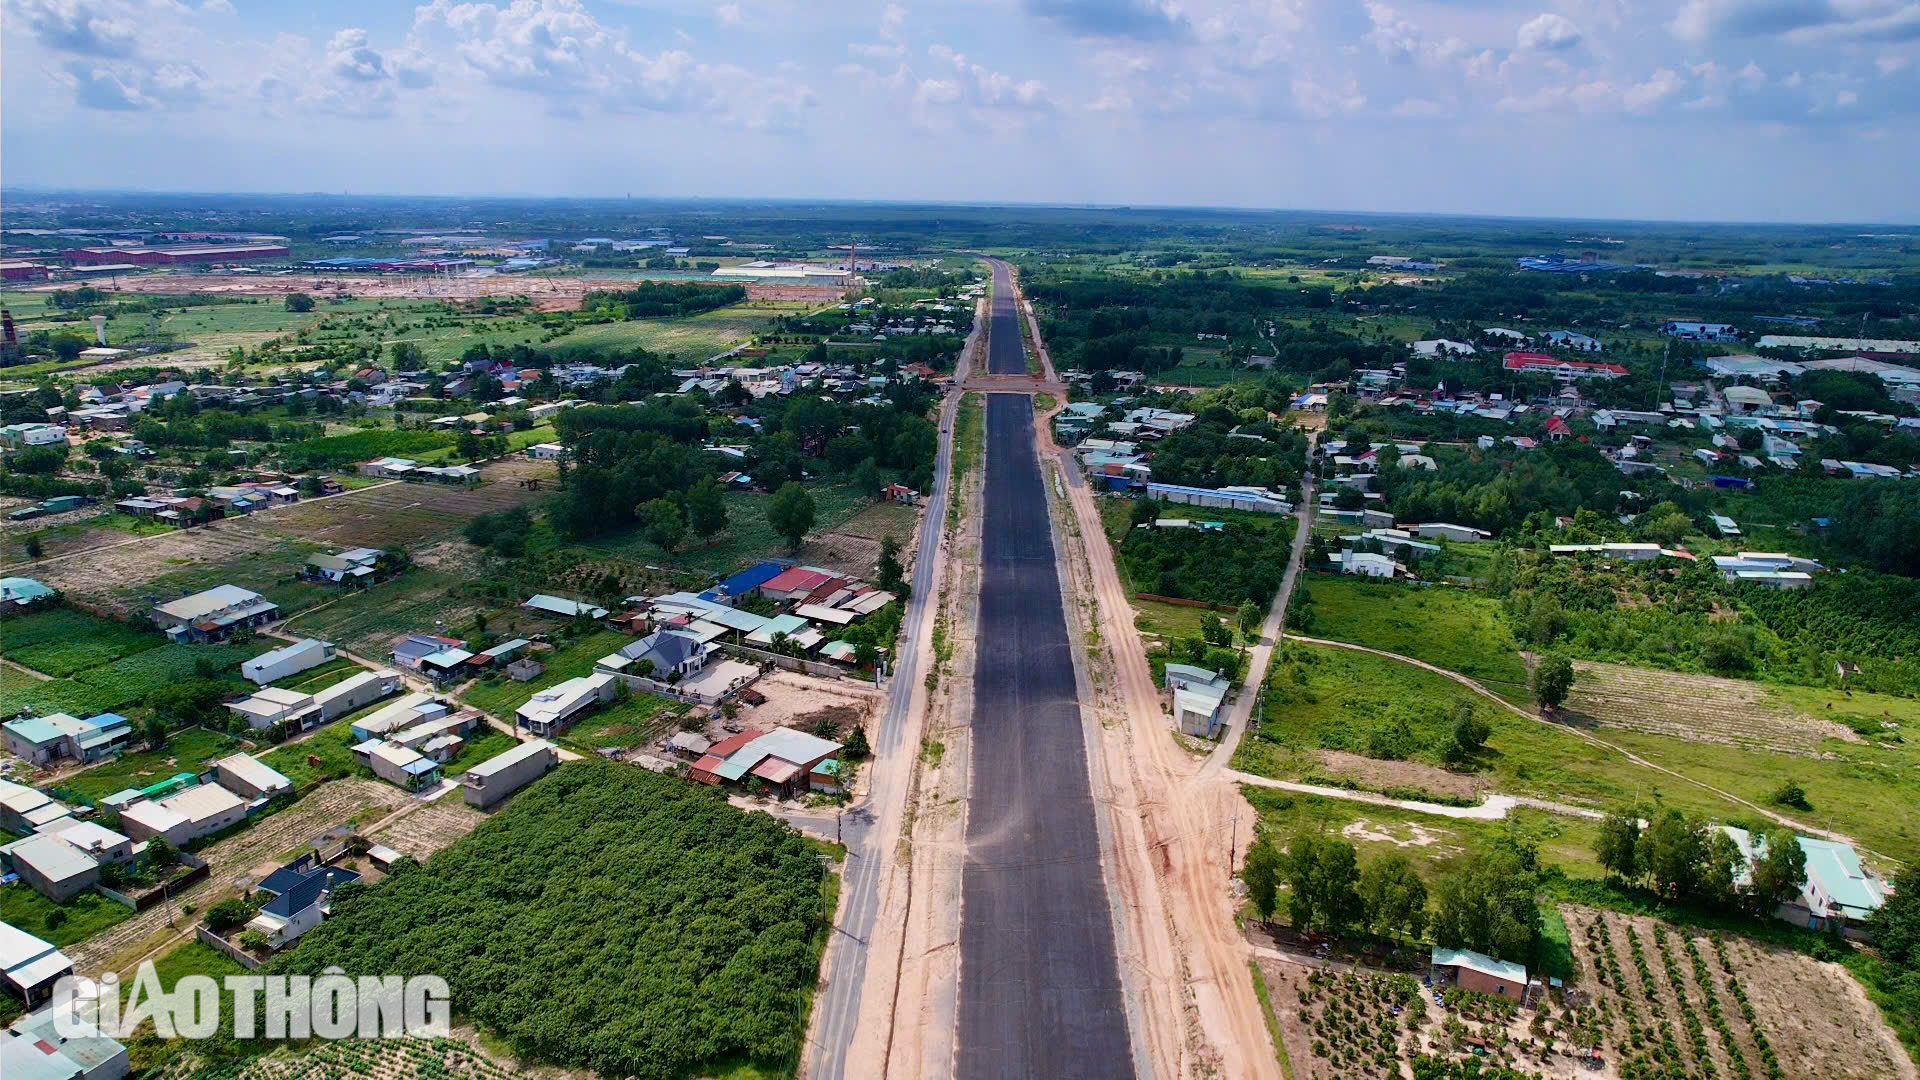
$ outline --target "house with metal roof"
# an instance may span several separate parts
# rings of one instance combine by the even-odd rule
[[[752,594],[769,581],[787,570],[787,564],[769,560],[740,571],[722,580],[710,592],[717,601],[730,602],[734,599]]]
[[[1229,680],[1218,672],[1185,664],[1167,663],[1163,677],[1163,686],[1171,693],[1176,724],[1181,733],[1211,739],[1217,735],[1222,716],[1222,710],[1230,685]]]
[[[0,577],[0,609],[16,609],[28,607],[36,603],[54,596],[57,591],[34,579],[25,577]]]
[[[659,630],[627,644],[620,649],[596,662],[596,670],[653,678],[665,679],[674,675],[684,676],[702,668],[717,646],[701,641],[698,636],[684,634],[671,630]]]
[[[220,784],[238,794],[251,799],[270,798],[292,792],[294,786],[288,777],[246,753],[237,753],[213,762],[212,768]]]
[[[150,614],[151,620],[173,640],[200,642],[224,640],[236,630],[260,625],[278,618],[278,606],[258,594],[234,585],[221,585],[208,590],[155,606]]]
[[[242,677],[262,686],[326,663],[336,658],[336,650],[332,643],[308,638],[265,652],[241,664]]]
[[[0,827],[17,834],[45,831],[63,820],[71,820],[68,808],[37,789],[0,778]]]
[[[312,695],[321,721],[332,720],[363,708],[397,691],[403,685],[400,676],[390,670],[360,672]]]
[[[770,649],[776,645],[776,637],[802,652],[811,651],[824,641],[824,634],[804,618],[790,614],[775,617],[746,637],[747,643]]]
[[[415,751],[380,738],[374,738],[353,746],[355,757],[380,777],[408,791],[417,791],[437,784],[440,778],[439,763]]]
[[[128,836],[137,842],[159,837],[178,847],[236,824],[245,818],[248,801],[217,784],[199,784],[164,799],[138,802],[120,812],[121,825]]]
[[[0,1075],[10,1080],[118,1080],[129,1075],[129,1056],[125,1045],[107,1036],[72,1007],[65,1009],[46,1008],[18,1018],[8,1027],[0,1030]]]
[[[0,847],[0,862],[9,867],[27,885],[56,903],[62,903],[97,883],[99,879],[99,866],[97,860],[56,833],[38,833]]]
[[[113,713],[103,713],[84,720],[65,713],[55,713],[45,717],[25,716],[0,724],[8,752],[32,764],[42,764],[61,758],[83,762],[98,760],[123,748],[132,738],[131,726],[125,718]]]
[[[7,923],[0,922],[0,982],[31,1008],[50,998],[54,983],[62,976],[73,972],[72,964],[65,955],[48,943]]]
[[[750,728],[715,745],[689,768],[689,779],[710,785],[757,780],[788,796],[811,789],[813,773],[821,763],[837,755],[842,749],[840,744],[803,732],[783,727],[764,733]]]
[[[247,925],[247,929],[259,931],[267,936],[270,948],[278,950],[319,924],[330,911],[330,898],[339,886],[361,879],[359,873],[346,868],[320,865],[311,853],[273,871],[254,888],[273,897]]]
[[[523,603],[520,607],[536,614],[569,619],[584,615],[596,619],[605,619],[609,613],[608,609],[592,605],[585,602],[544,594],[535,594]]]
[[[543,739],[534,739],[522,743],[472,768],[462,775],[463,797],[468,804],[484,810],[556,767],[558,761],[556,747]]]
[[[1855,849],[1843,843],[1804,836],[1795,837],[1805,857],[1806,880],[1799,896],[1781,905],[1774,913],[1778,919],[1816,930],[1837,930],[1850,938],[1866,939],[1865,921],[1884,904],[1892,889],[1886,881],[1863,866]],[[1752,864],[1766,856],[1767,838],[1733,826],[1720,826],[1742,855],[1746,865],[1736,872],[1736,885],[1744,885],[1750,878]]]
[[[1431,952],[1429,973],[1434,986],[1451,985],[1467,990],[1524,1003],[1527,995],[1528,979],[1525,966],[1501,960],[1470,950],[1435,946]]]
[[[245,718],[253,730],[265,730],[277,724],[285,724],[301,731],[318,721],[319,711],[314,697],[291,690],[267,686],[242,701],[226,703],[225,707]]]
[[[601,673],[569,679],[537,693],[515,712],[518,725],[543,738],[555,735],[597,705],[613,700],[618,681],[613,674]]]

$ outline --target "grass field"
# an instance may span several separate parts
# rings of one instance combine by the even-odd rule
[[[465,743],[452,759],[443,765],[441,771],[443,776],[450,777],[458,776],[473,767],[512,748],[516,743],[514,736],[483,723],[480,727],[468,735]]]
[[[593,712],[565,731],[558,741],[585,754],[608,748],[628,749],[649,743],[686,711],[687,705],[649,694],[633,693],[624,699],[613,702]]]
[[[571,678],[590,674],[596,661],[632,641],[631,637],[616,631],[603,630],[594,632],[560,648],[527,654],[546,665],[546,669],[539,677],[525,682],[517,682],[498,674],[490,676],[470,686],[462,696],[467,704],[511,723],[516,710],[537,692]]]
[[[106,620],[76,609],[62,607],[36,612],[6,622],[4,634],[7,659],[60,679],[166,644],[166,637],[151,627],[139,628]]]
[[[1231,620],[1234,615],[1205,608],[1171,604],[1149,600],[1134,599],[1135,625],[1144,634],[1151,635],[1168,642],[1176,637],[1199,637],[1207,621]]]
[[[433,633],[437,620],[453,631],[468,624],[474,613],[489,606],[486,602],[458,595],[461,579],[452,573],[425,567],[415,567],[394,578],[364,589],[343,593],[333,602],[290,620],[284,628],[287,633],[318,637],[361,656],[382,656],[395,638],[407,633]]]
[[[196,727],[175,732],[160,749],[130,753],[88,769],[61,782],[59,788],[95,801],[130,787],[144,787],[183,772],[200,773],[206,771],[212,761],[239,751],[241,747],[237,740],[224,733]]]
[[[287,776],[297,789],[321,778],[350,775],[358,763],[351,751],[354,741],[351,730],[352,720],[391,703],[389,698],[334,721],[312,733],[300,742],[284,744],[257,756],[263,763]]]
[[[1314,623],[1306,635],[1351,642],[1410,656],[1477,679],[1495,692],[1516,701],[1527,700],[1527,671],[1499,602],[1481,594],[1450,587],[1417,587],[1368,582],[1346,577],[1315,575],[1300,584],[1313,598]]]
[[[255,591],[280,606],[282,616],[338,596],[338,587],[296,579],[293,575],[302,568],[308,555],[320,550],[320,546],[297,541],[285,541],[262,550],[233,553],[216,562],[188,564],[141,582],[125,584],[112,590],[112,595],[133,609],[142,610],[152,605],[149,595],[164,600],[199,592],[224,584],[233,584]]]
[[[585,557],[610,556],[652,565],[669,565],[719,576],[785,551],[785,543],[768,522],[765,510],[771,496],[758,493],[728,492],[723,496],[728,512],[729,525],[709,546],[695,540],[670,553],[633,530],[572,545]],[[817,507],[813,533],[826,532],[849,520],[870,502],[869,496],[846,485],[815,483],[807,485]]]
[[[83,940],[132,916],[134,910],[89,891],[79,894],[62,904],[56,904],[22,882],[0,886],[0,920],[59,947]]]
[[[777,315],[804,312],[811,306],[803,303],[785,303],[770,306],[768,302],[750,301],[680,319],[644,319],[583,327],[559,337],[550,344],[555,351],[642,348],[674,360],[690,363],[701,362],[747,341]]]

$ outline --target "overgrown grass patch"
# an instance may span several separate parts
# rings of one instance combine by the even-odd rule
[[[1369,582],[1349,577],[1315,575],[1299,583],[1312,597],[1313,622],[1301,632],[1307,635],[1357,643],[1408,656],[1472,677],[1510,700],[1528,701],[1527,670],[1501,604],[1477,592],[1445,586],[1427,587]]]
[[[144,787],[184,772],[199,773],[206,771],[212,761],[239,751],[242,747],[231,735],[196,726],[175,732],[160,749],[130,753],[88,769],[61,782],[60,788],[95,801],[124,789]]]
[[[152,628],[140,628],[112,621],[73,608],[57,607],[10,619],[4,625],[5,654],[9,660],[57,678],[73,675],[167,643],[165,636]]]
[[[40,938],[57,947],[63,947],[83,940],[132,916],[134,912],[129,908],[89,891],[81,893],[64,903],[55,904],[23,882],[0,886],[0,921]]]

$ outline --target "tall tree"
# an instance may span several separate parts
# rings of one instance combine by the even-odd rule
[[[1552,653],[1539,658],[1532,675],[1532,688],[1537,702],[1544,708],[1550,711],[1558,709],[1567,700],[1575,681],[1575,673],[1571,660],[1563,654]]]
[[[1595,854],[1598,862],[1608,874],[1630,882],[1640,878],[1642,867],[1639,850],[1640,828],[1638,812],[1632,809],[1609,812],[1602,823],[1595,841]]]
[[[1448,947],[1464,947],[1516,962],[1528,961],[1540,933],[1541,917],[1535,897],[1538,885],[1537,853],[1529,841],[1507,834],[1477,859],[1452,865],[1435,883],[1436,906],[1429,929],[1436,943]]]
[[[685,498],[686,511],[692,531],[704,541],[710,541],[728,526],[728,513],[720,488],[710,476],[698,482],[688,489]]]
[[[1367,926],[1375,934],[1390,937],[1401,935],[1417,939],[1426,925],[1428,891],[1408,856],[1396,850],[1372,859],[1361,871],[1358,887]]]
[[[1678,809],[1670,809],[1653,820],[1641,841],[1643,867],[1655,890],[1673,900],[1691,894],[1706,864],[1708,849],[1707,825],[1704,821],[1690,817]]]
[[[1292,837],[1282,864],[1283,875],[1289,886],[1289,916],[1297,929],[1322,928],[1337,933],[1362,913],[1357,887],[1359,875],[1356,850],[1350,842],[1321,833],[1304,831]]]
[[[1764,853],[1754,863],[1751,869],[1750,899],[1757,913],[1769,914],[1780,905],[1797,898],[1806,882],[1806,854],[1794,833],[1784,829],[1776,829],[1766,833]]]
[[[815,521],[816,507],[811,495],[798,482],[788,482],[770,498],[767,508],[767,518],[774,531],[786,540],[789,550],[797,550]]]
[[[1269,836],[1263,833],[1248,850],[1241,877],[1248,891],[1248,897],[1259,913],[1262,922],[1269,922],[1277,905],[1277,888],[1280,878],[1282,857]]]
[[[672,551],[684,536],[687,526],[686,517],[676,501],[665,498],[657,498],[639,505],[636,509],[636,519],[648,538],[665,550]]]
[[[888,591],[898,591],[903,582],[903,569],[898,557],[900,543],[891,533],[882,538],[880,555],[876,569],[876,573],[880,587]]]

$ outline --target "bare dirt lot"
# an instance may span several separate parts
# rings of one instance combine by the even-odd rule
[[[778,669],[755,682],[754,689],[766,696],[766,703],[742,709],[738,721],[766,731],[775,726],[789,726],[809,731],[817,720],[828,717],[842,723],[841,731],[849,730],[854,723],[866,723],[871,717],[879,695],[874,690],[841,680],[824,679]]]
[[[1810,716],[1783,706],[1769,698],[1765,686],[1753,682],[1597,663],[1577,662],[1579,677],[1565,709],[1572,720],[1689,740],[1751,747],[1779,752],[1804,754],[1816,752],[1822,739],[1833,738],[1858,741],[1859,736],[1843,724]]]
[[[1385,761],[1337,750],[1319,750],[1318,758],[1332,776],[1356,778],[1373,790],[1419,790],[1461,798],[1474,798],[1486,785],[1483,779],[1472,774],[1457,773],[1440,767],[1409,760]]]
[[[902,546],[901,562],[906,563],[905,547],[913,541],[919,511],[915,507],[881,501],[867,507],[837,528],[810,538],[796,557],[801,564],[820,566],[838,573],[871,580],[879,558],[882,539],[891,534]]]
[[[31,575],[80,599],[126,611],[140,605],[143,584],[194,566],[214,566],[255,558],[293,542],[281,569],[290,574],[305,557],[305,545],[381,547],[412,544],[455,531],[477,515],[526,502],[538,494],[518,483],[528,469],[550,470],[551,465],[501,461],[485,469],[489,482],[474,489],[396,482],[268,510],[202,527],[137,538],[110,530],[88,530],[105,535],[97,546],[49,553],[47,558],[31,565]]]
[[[342,779],[327,784],[302,798],[298,803],[201,852],[212,868],[210,877],[176,897],[176,904],[154,907],[66,949],[77,973],[91,974],[131,964],[181,931],[189,933],[191,920],[180,917],[178,903],[192,902],[201,910],[236,889],[235,879],[302,847],[315,837],[358,818],[381,815],[406,801],[406,794],[388,784],[358,779]]]
[[[485,814],[467,804],[459,790],[455,790],[383,827],[369,838],[424,863],[429,856],[455,842],[486,820]]]

